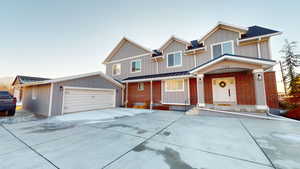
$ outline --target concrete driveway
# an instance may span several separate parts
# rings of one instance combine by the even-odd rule
[[[11,169],[53,169],[57,168],[64,169],[98,169],[102,168],[113,169],[231,169],[266,169],[270,168],[285,169],[300,169],[300,123],[275,120],[268,120],[238,116],[227,116],[223,114],[208,112],[203,112],[198,116],[187,116],[180,112],[164,111],[154,111],[134,109],[124,109],[118,108],[72,114],[46,119],[40,119],[28,118],[28,120],[10,121],[1,120],[0,135],[0,168]]]

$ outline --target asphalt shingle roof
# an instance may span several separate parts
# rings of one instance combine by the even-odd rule
[[[37,77],[24,76],[18,75],[17,78],[19,78],[21,84],[35,82],[37,81],[50,80],[49,78],[45,78]]]
[[[168,73],[156,74],[148,75],[140,76],[130,77],[123,79],[123,81],[128,80],[138,80],[143,79],[156,78],[163,77],[176,76],[189,75],[189,71],[182,71],[180,72],[174,72]]]
[[[216,60],[224,56],[230,56],[244,58],[256,60],[266,61],[275,62],[277,61],[269,59],[262,58],[258,58],[247,56],[238,55],[228,54],[224,54],[220,56],[206,62],[202,64],[197,66],[194,68],[193,68],[187,72],[189,72],[192,71],[209,63],[214,61],[215,60]]]
[[[278,33],[279,31],[274,30],[258,26],[255,25],[255,26],[248,27],[248,30],[246,34],[243,34],[241,39],[244,39],[253,37],[265,35],[274,33]]]

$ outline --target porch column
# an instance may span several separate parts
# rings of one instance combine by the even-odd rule
[[[125,106],[127,109],[128,105],[128,82],[126,82],[126,90],[125,94],[126,92],[126,97]]]
[[[197,77],[197,91],[198,107],[205,107],[205,103],[204,88],[204,74],[198,74]]]
[[[255,89],[256,107],[257,110],[268,110],[268,108],[266,100],[265,86],[264,81],[264,73],[263,69],[255,69],[254,71],[253,69],[254,83]]]
[[[152,79],[150,82],[150,110],[152,110],[153,102],[153,94],[152,89],[153,91],[152,86]]]

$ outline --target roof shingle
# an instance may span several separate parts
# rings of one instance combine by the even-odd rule
[[[254,25],[256,26],[253,26],[249,27],[247,33],[242,35],[242,38],[240,39],[245,39],[253,37],[265,35],[274,33],[278,33],[279,31],[274,30],[258,26]]]
[[[132,80],[138,80],[145,79],[158,78],[163,77],[176,76],[189,75],[189,71],[182,71],[180,72],[174,72],[168,73],[156,74],[148,75],[140,76],[130,77],[123,79],[123,81]]]

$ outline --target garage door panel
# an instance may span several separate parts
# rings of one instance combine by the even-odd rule
[[[83,89],[77,88],[75,89],[65,89],[64,94],[64,99],[63,112],[66,113],[81,111],[96,110],[94,109],[110,108],[115,106],[115,90],[99,89],[92,90],[88,89]]]
[[[65,104],[64,107],[68,107],[66,106],[72,107],[76,107],[81,106],[82,107],[87,106],[91,107],[89,106],[99,106],[97,103],[99,102],[94,102],[83,104],[80,103],[82,102],[77,102],[79,103],[73,103]],[[102,102],[101,105],[115,105],[113,103],[109,102]]]
[[[95,100],[96,101],[103,101],[108,100],[113,98],[113,96],[109,95],[103,95],[102,97],[100,96],[96,97],[98,96],[94,96],[92,99],[89,95],[89,97],[67,97],[64,99],[68,102],[74,102],[79,101],[80,103],[83,99],[91,101]]]

